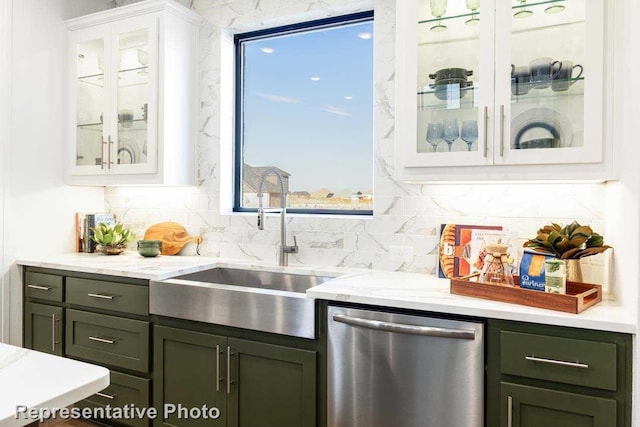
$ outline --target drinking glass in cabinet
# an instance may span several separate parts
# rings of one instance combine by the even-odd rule
[[[552,5],[548,7],[545,9],[545,13],[550,14],[557,13],[561,12],[565,10],[565,6],[560,3],[563,0],[554,0]]]
[[[438,18],[437,24],[431,27],[430,30],[436,32],[446,31],[447,27],[441,23],[442,16],[446,13],[447,5],[447,0],[430,0],[431,13],[434,17]]]
[[[516,10],[513,16],[520,19],[529,17],[529,16],[533,15],[533,11],[527,9],[527,5],[526,4],[527,0],[519,0],[520,5],[516,7]]]
[[[463,120],[461,128],[461,139],[466,143],[468,147],[468,151],[472,151],[471,150],[473,143],[477,140],[478,136],[478,124],[476,120]]]
[[[470,26],[477,25],[479,22],[478,14],[478,10],[480,6],[480,0],[466,0],[466,6],[470,11],[471,9],[471,18],[466,21],[465,20],[465,25]]]
[[[432,122],[428,124],[427,129],[426,139],[428,143],[432,146],[434,152],[436,152],[438,144],[443,140],[443,122]]]
[[[448,146],[448,151],[451,152],[452,145],[454,141],[458,139],[460,135],[458,124],[456,119],[447,119],[443,121],[443,133],[444,133],[443,137],[446,142]]]

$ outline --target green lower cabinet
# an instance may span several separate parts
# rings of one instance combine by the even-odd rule
[[[31,349],[60,356],[63,354],[63,308],[49,305],[27,302],[25,305],[25,313],[24,337],[25,347]]]
[[[153,425],[160,426],[296,427],[316,427],[316,352],[161,326],[154,326],[154,406],[162,412]],[[195,412],[196,418],[187,413],[191,408],[219,408],[220,417],[214,420],[204,416],[202,411]],[[173,413],[166,412],[166,408],[175,409]]]
[[[502,382],[501,387],[501,427],[587,427],[610,427],[616,425],[616,400],[552,390],[530,386],[507,383]]]
[[[160,412],[153,425],[158,426],[226,426],[226,337],[154,325],[154,406]],[[186,411],[203,407],[220,409],[220,417],[215,420],[201,416],[192,418]]]
[[[148,408],[150,404],[149,397],[150,380],[113,371],[110,371],[110,385],[105,389],[76,404],[75,407],[86,408],[105,408],[108,406],[112,408],[119,408],[132,407],[138,409]],[[149,425],[148,419],[144,417],[140,417],[136,414],[132,412],[128,412],[123,418],[112,418],[103,422],[117,421],[117,422],[128,426],[137,427],[145,427]]]
[[[229,427],[312,427],[316,425],[316,352],[237,339],[228,338],[228,345],[231,350],[231,362],[232,384],[228,402],[229,418]]]

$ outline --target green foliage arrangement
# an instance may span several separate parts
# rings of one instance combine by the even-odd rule
[[[584,226],[575,221],[568,225],[562,226],[554,223],[546,225],[537,231],[537,236],[524,243],[524,247],[528,247],[540,252],[549,253],[560,259],[577,259],[601,253],[611,247],[603,243],[603,236],[595,232],[588,226]]]
[[[97,244],[108,246],[125,246],[135,240],[136,236],[128,229],[127,229],[120,223],[113,225],[109,225],[102,223],[100,223],[95,227],[91,229],[95,232],[92,238]]]

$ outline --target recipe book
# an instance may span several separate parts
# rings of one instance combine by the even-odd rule
[[[93,232],[90,228],[94,228],[97,224],[102,223],[109,225],[115,225],[116,222],[116,218],[115,214],[107,213],[75,213],[76,247],[76,252],[80,252],[91,253],[95,252],[96,243],[92,240]]]
[[[441,233],[439,253],[440,259],[438,270],[438,277],[444,278],[461,277],[472,273],[477,270],[472,265],[477,264],[477,260],[482,242],[474,240],[473,232],[479,230],[486,230],[498,231],[502,230],[502,226],[494,225],[477,225],[455,224],[441,224]]]

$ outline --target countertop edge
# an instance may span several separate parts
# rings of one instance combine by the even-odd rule
[[[435,301],[415,301],[354,294],[346,292],[342,293],[321,290],[322,284],[306,292],[309,298],[332,302],[345,303],[363,304],[381,307],[407,309],[444,314],[448,314],[532,323],[580,328],[632,334],[637,333],[637,324],[619,319],[611,320],[593,318],[588,310],[597,310],[598,306],[591,308],[581,314],[572,314],[505,303],[452,296],[461,303],[467,302],[471,299],[473,304],[482,304],[477,301],[485,301],[489,305],[505,306],[504,308],[490,307],[476,307],[460,304],[444,303]],[[618,309],[618,307],[605,307],[609,308]]]

